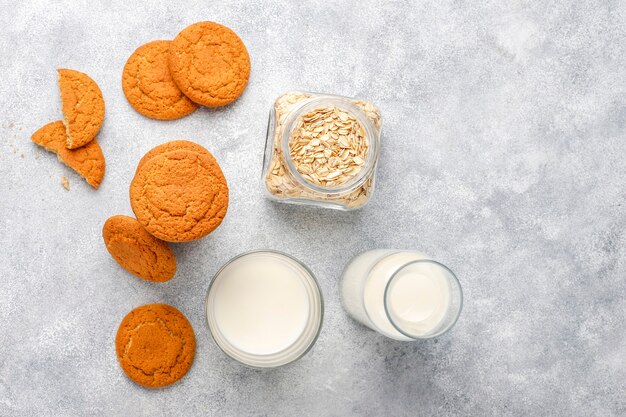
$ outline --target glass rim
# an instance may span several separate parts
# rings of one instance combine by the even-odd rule
[[[321,94],[316,96],[305,99],[296,104],[286,119],[281,134],[281,150],[286,164],[295,180],[305,187],[317,193],[334,195],[349,192],[361,185],[370,177],[374,170],[380,153],[379,136],[376,132],[371,121],[367,115],[347,97],[325,94]],[[337,103],[337,107],[342,108],[353,115],[364,129],[369,148],[365,162],[359,174],[347,182],[337,187],[324,187],[313,184],[305,179],[296,168],[292,160],[289,148],[289,141],[296,123],[305,111],[315,109],[320,102],[329,101],[332,103]]]
[[[205,322],[208,327],[209,333],[214,342],[218,347],[226,356],[239,363],[248,367],[256,369],[266,369],[279,368],[290,364],[300,359],[310,351],[317,341],[321,332],[324,319],[324,299],[319,282],[309,267],[293,256],[278,250],[268,249],[255,249],[243,252],[231,258],[221,266],[213,276],[206,293],[204,308]],[[294,358],[287,362],[276,365],[254,365],[243,361],[233,356],[222,347],[214,335],[209,318],[209,299],[213,286],[224,269],[231,264],[241,258],[255,253],[262,253],[277,254],[285,257],[302,267],[317,291],[319,298],[319,323],[316,330],[307,347]],[[298,339],[281,351],[269,354],[260,354],[258,355],[247,353],[246,354],[252,357],[265,358],[284,352],[298,342]],[[304,329],[299,337],[306,332],[306,325]],[[235,350],[242,351],[238,349],[233,349]]]
[[[395,329],[403,335],[413,340],[425,340],[440,336],[446,333],[452,329],[458,320],[463,309],[464,299],[462,287],[455,273],[448,267],[442,263],[431,259],[421,259],[410,261],[404,264],[394,272],[385,286],[383,298],[383,304],[386,317]],[[453,320],[442,330],[434,334],[423,337],[413,335],[407,332],[399,325],[394,320],[389,310],[388,303],[389,288],[398,276],[399,272],[411,265],[419,263],[430,263],[442,268],[452,277],[452,281],[458,289],[459,295],[459,307]]]

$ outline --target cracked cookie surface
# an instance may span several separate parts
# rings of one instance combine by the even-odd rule
[[[57,121],[46,124],[34,133],[31,138],[33,142],[56,154],[60,161],[71,168],[85,179],[88,184],[97,189],[102,181],[105,171],[105,159],[100,146],[96,139],[82,147],[77,149],[66,149],[66,129],[62,121]]]
[[[189,370],[193,362],[195,354],[195,337],[193,329],[185,316],[175,308],[166,304],[149,304],[134,309],[122,320],[116,336],[116,353],[122,369],[130,379],[141,385],[153,388],[167,386],[181,379]]]
[[[176,274],[176,260],[175,256],[167,244],[148,233],[138,221],[131,217],[120,215],[109,217],[104,224],[102,234],[107,249],[111,255],[123,268],[142,279],[158,282],[168,281]]]
[[[197,104],[184,95],[173,80],[168,67],[168,54],[171,41],[157,40],[140,46],[129,58],[124,68],[122,78],[122,85],[125,96],[133,108],[141,114],[150,118],[165,120],[177,119],[190,114],[197,109]]]
[[[100,89],[93,79],[81,72],[68,69],[58,69],[59,85],[61,94],[62,108],[67,134],[67,148],[74,149],[83,146],[93,140],[98,132],[103,122],[105,109],[103,97]]]
[[[155,156],[159,155],[166,152],[177,150],[188,150],[193,151],[199,153],[209,153],[206,149],[200,145],[194,142],[183,140],[177,140],[175,141],[171,141],[157,146],[146,153],[141,159],[138,165],[137,170],[147,161],[151,159]]]
[[[131,206],[139,222],[155,237],[169,242],[182,242],[194,240],[204,237],[220,225],[226,214],[228,203],[228,187],[222,171],[214,157],[205,149],[199,145],[184,141],[174,141],[160,146],[147,153],[148,158],[144,157],[138,167],[130,187]]]
[[[230,29],[217,23],[205,21],[194,24],[181,31],[171,43],[169,54],[169,68],[174,80],[182,92],[193,101],[204,106],[213,107],[223,106],[232,102],[242,94],[248,82],[250,71],[250,60],[248,52],[242,40]]]

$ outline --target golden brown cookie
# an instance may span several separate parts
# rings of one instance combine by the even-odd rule
[[[59,81],[62,103],[62,108],[67,134],[67,149],[74,149],[83,146],[93,140],[98,132],[103,122],[105,109],[103,97],[101,91],[96,83],[87,75],[78,71],[67,69],[58,69]]]
[[[181,118],[196,110],[197,105],[182,93],[173,80],[168,67],[168,56],[170,41],[158,40],[140,46],[129,58],[123,70],[122,83],[124,94],[133,108],[146,117],[165,120]]]
[[[59,160],[71,168],[84,178],[88,184],[97,189],[102,181],[105,171],[105,159],[97,140],[93,140],[85,146],[80,148],[71,150],[66,148],[66,129],[62,121],[55,121],[47,124],[35,132],[32,136],[32,141],[50,151],[56,154]]]
[[[168,281],[176,274],[176,258],[167,244],[148,233],[138,221],[128,216],[117,215],[109,218],[104,224],[102,233],[107,249],[111,255],[124,269],[141,278],[150,281],[161,282]]]
[[[131,206],[139,222],[154,236],[165,241],[180,242],[195,240],[207,235],[220,225],[226,213],[228,205],[228,189],[226,180],[216,160],[207,150],[196,144],[191,145],[185,141],[176,141],[165,144],[150,152],[146,156],[152,154],[150,158],[144,158],[138,167],[130,187]]]
[[[153,388],[167,386],[181,379],[189,370],[193,362],[195,354],[195,337],[193,329],[185,316],[175,308],[166,304],[149,304],[134,309],[122,320],[116,336],[116,353],[121,366],[126,375],[135,382],[146,387]]]
[[[215,107],[227,105],[239,97],[247,85],[250,71],[250,61],[247,49],[241,39],[230,29],[217,23],[205,21],[194,24],[182,30],[172,42],[170,46],[169,57],[169,68],[175,82],[185,95],[198,104],[210,107]]]

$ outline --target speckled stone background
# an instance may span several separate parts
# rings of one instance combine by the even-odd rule
[[[147,1],[0,1],[0,363],[0,415],[37,416],[445,416],[626,416],[626,2],[620,1],[351,1],[296,2],[280,0],[231,3]],[[274,204],[263,198],[259,181],[268,111],[275,97],[293,88],[367,98],[383,110],[383,146],[376,195],[361,212],[345,213]],[[231,187],[230,209],[223,226],[202,241],[173,246],[180,265],[176,278],[165,284],[146,283],[126,273],[108,256],[99,233],[107,216],[131,213],[127,191],[138,160],[151,147],[172,139],[193,139],[216,154]],[[206,289],[219,266],[237,253],[256,248],[273,248],[291,253],[309,265],[320,280],[326,302],[326,316],[320,339],[307,356],[291,366],[268,371],[249,370],[226,357],[210,339],[202,310]],[[170,39],[189,23],[211,19],[232,27],[247,44],[253,61],[250,83],[242,98],[220,111],[203,109],[180,121],[166,122],[147,119],[134,112],[123,96],[120,78],[124,63],[137,46],[155,39]],[[463,285],[467,302],[459,323],[450,333],[431,341],[411,343],[393,342],[353,322],[341,309],[337,283],[343,266],[354,254],[377,247],[412,248],[424,251],[453,268]],[[188,316],[197,334],[197,355],[192,369],[180,383],[162,390],[144,390],[126,379],[115,358],[114,335],[123,316],[135,306],[155,302],[171,303]],[[70,67],[90,74],[101,86],[108,110],[99,138],[108,162],[102,187],[95,192],[53,156],[30,143],[30,134],[43,124],[61,117],[55,69]],[[59,183],[63,174],[71,181],[69,193]]]

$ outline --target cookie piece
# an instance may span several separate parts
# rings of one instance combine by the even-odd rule
[[[144,116],[156,119],[167,120],[180,118],[190,114],[197,109],[197,105],[182,93],[173,80],[168,67],[168,56],[170,41],[158,40],[140,46],[129,58],[124,68],[122,78],[122,85],[125,96],[133,108]]]
[[[186,141],[176,141],[162,145],[150,152],[145,156],[154,155],[150,158],[144,158],[138,167],[130,187],[131,206],[139,222],[155,237],[169,242],[183,242],[198,239],[208,234],[220,225],[226,214],[228,203],[228,189],[226,180],[216,160],[206,149],[194,143],[192,148]]]
[[[149,304],[134,309],[122,320],[116,336],[116,353],[122,369],[131,380],[143,386],[155,388],[167,386],[181,379],[189,370],[193,362],[195,354],[195,335],[190,323],[184,315],[175,308],[166,304]]]
[[[93,140],[83,147],[72,150],[66,148],[66,129],[62,121],[55,121],[47,124],[35,132],[32,136],[32,141],[50,151],[55,153],[60,161],[71,168],[85,179],[88,184],[97,189],[102,181],[105,171],[105,159],[100,146],[97,140]]]
[[[101,91],[96,83],[87,75],[78,71],[67,69],[58,69],[59,81],[62,103],[62,108],[67,134],[67,149],[74,149],[83,146],[93,140],[98,132],[104,120],[104,101]]]
[[[250,70],[250,61],[247,49],[241,39],[230,29],[217,23],[206,21],[194,24],[182,30],[172,42],[170,46],[169,57],[169,68],[174,80],[182,92],[193,101],[204,106],[213,107],[223,106],[232,102],[241,95],[248,82]]]
[[[107,249],[113,258],[125,269],[138,277],[150,281],[161,282],[168,281],[176,274],[176,260],[175,256],[167,244],[148,233],[136,219],[121,215],[117,215],[109,218],[104,224],[102,234]]]

